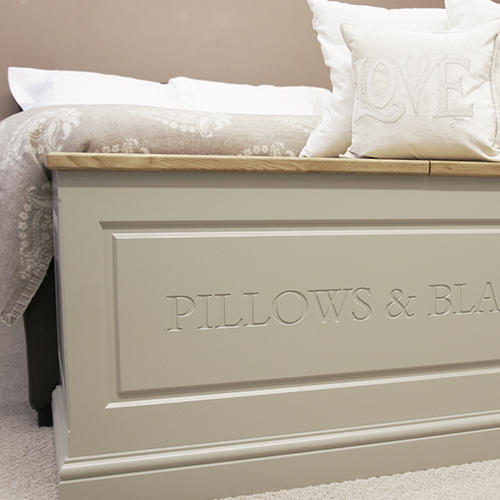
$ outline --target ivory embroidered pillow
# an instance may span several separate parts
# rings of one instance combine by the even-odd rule
[[[350,143],[351,133],[352,110],[354,98],[354,85],[351,69],[351,58],[341,33],[340,26],[345,23],[358,25],[369,29],[375,26],[380,29],[399,29],[421,31],[442,31],[448,29],[448,18],[444,8],[414,8],[388,9],[380,7],[361,5],[355,5],[343,2],[324,0],[307,0],[313,15],[314,25],[326,65],[329,69],[332,86],[332,94],[322,118],[322,122],[310,137],[300,156],[338,156],[346,151]]]
[[[452,32],[425,33],[402,31],[368,30],[352,25],[342,25],[342,33],[352,55],[356,94],[353,112],[352,143],[347,152],[348,157],[451,159],[476,160],[500,160],[500,150],[494,146],[497,124],[495,90],[491,76],[495,50],[495,40],[500,30],[500,23],[495,21],[466,32]]]

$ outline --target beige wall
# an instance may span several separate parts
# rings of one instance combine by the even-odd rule
[[[239,83],[261,84],[329,86],[328,72],[324,65],[319,45],[311,25],[312,16],[305,0],[0,0],[0,119],[18,110],[7,86],[7,66],[24,66],[47,69],[65,69],[94,71],[165,82],[174,75]],[[392,7],[443,7],[443,0],[355,0],[350,2]]]

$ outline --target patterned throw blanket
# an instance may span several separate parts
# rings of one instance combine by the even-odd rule
[[[44,277],[53,255],[51,173],[46,167],[46,155],[50,152],[67,152],[228,155],[257,156],[298,156],[309,136],[320,122],[320,117],[243,115],[199,112],[137,106],[107,105],[89,105],[85,106],[54,106],[22,112],[0,121],[0,320],[12,326],[22,315]]]

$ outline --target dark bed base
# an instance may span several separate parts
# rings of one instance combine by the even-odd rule
[[[38,426],[52,426],[51,394],[54,389],[59,383],[59,365],[57,347],[56,304],[54,269],[54,264],[52,261],[45,278],[36,294],[31,301],[24,314],[24,322],[26,339],[28,372],[29,396],[30,405],[38,412]]]

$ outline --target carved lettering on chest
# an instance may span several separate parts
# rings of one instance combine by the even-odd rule
[[[493,283],[489,281],[481,285],[469,285],[463,282],[452,285],[442,283],[428,285],[425,291],[416,294],[397,288],[372,292],[371,287],[312,289],[306,291],[288,290],[272,296],[257,292],[200,294],[196,295],[167,295],[167,331],[172,332],[263,328],[281,325],[287,327],[298,325],[305,320],[310,325],[315,323],[335,327],[352,322],[365,322],[374,316],[400,321],[414,320],[419,318],[492,314],[500,314],[500,301],[497,297]]]
[[[295,290],[282,291],[271,300],[266,300],[257,292],[247,292],[240,295],[227,293],[215,294],[202,294],[191,297],[187,295],[167,295],[170,319],[167,331],[182,331],[187,323],[198,330],[265,327],[274,323],[286,326],[293,326],[299,324],[308,316],[313,316],[322,323],[346,321],[364,321],[370,318],[372,311],[369,301],[371,293],[369,288],[360,287],[356,288],[309,290],[305,293]]]
[[[434,284],[428,286],[432,291],[432,302],[430,316],[445,316],[450,313],[454,315],[464,315],[490,313],[500,313],[499,302],[495,294],[494,288],[491,282],[487,282],[480,294],[469,292],[467,283],[454,284],[453,287],[446,284]]]

